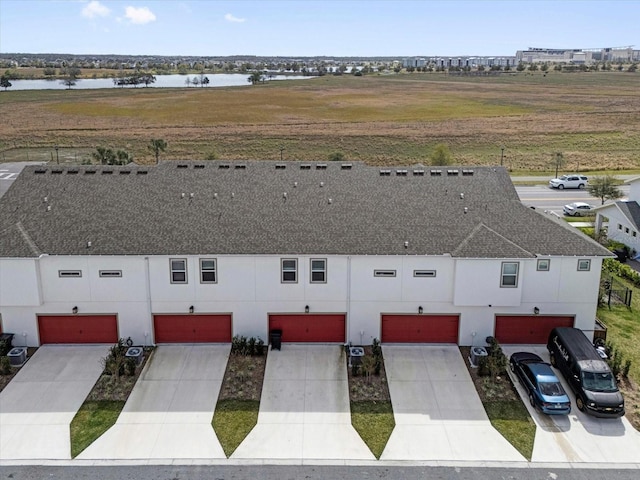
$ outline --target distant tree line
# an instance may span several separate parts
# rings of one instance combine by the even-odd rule
[[[156,77],[149,73],[136,72],[134,74],[126,76],[120,76],[113,79],[113,84],[120,87],[131,86],[136,87],[142,84],[146,87],[156,82]]]

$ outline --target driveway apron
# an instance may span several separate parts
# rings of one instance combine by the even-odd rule
[[[0,459],[70,459],[70,423],[102,372],[101,359],[107,355],[109,345],[97,346],[41,346],[0,394]]]
[[[374,456],[351,425],[346,362],[342,347],[322,345],[300,345],[284,344],[281,351],[271,350],[268,356],[262,392],[258,423],[232,455],[231,459],[259,459],[334,460],[357,459],[375,460]]]
[[[624,417],[620,419],[604,419],[596,418],[581,412],[576,407],[575,396],[560,371],[554,368],[556,375],[563,385],[572,402],[572,413],[566,416],[543,415],[532,407],[524,390],[513,373],[509,373],[523,401],[536,425],[536,433],[532,458],[532,462],[569,462],[640,463],[640,433],[634,429]],[[503,351],[507,357],[516,352],[523,351],[535,353],[549,363],[549,354],[545,346],[537,345],[502,345]]]
[[[175,459],[198,458],[226,458],[211,424],[230,349],[230,345],[164,345],[157,348],[138,380],[116,424],[79,455],[78,459]]]
[[[450,345],[426,346],[384,346],[383,351],[387,376],[393,407],[396,426],[382,455],[380,460],[526,461],[524,457],[492,427],[457,346]]]

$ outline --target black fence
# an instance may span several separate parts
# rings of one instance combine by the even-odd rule
[[[603,302],[607,304],[610,308],[612,301],[626,305],[629,309],[631,306],[632,296],[633,290],[627,287],[614,277],[602,277],[600,284],[600,296]]]

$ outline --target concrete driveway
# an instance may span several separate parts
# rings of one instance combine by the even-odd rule
[[[157,348],[141,375],[115,425],[79,455],[78,459],[147,459],[226,458],[211,424],[230,350],[230,345],[164,345]]]
[[[107,355],[109,345],[98,346],[42,346],[0,394],[0,459],[70,459],[70,423],[102,372],[101,359]]]
[[[532,458],[532,462],[587,462],[616,463],[640,463],[640,433],[634,429],[626,419],[599,419],[580,412],[575,405],[575,397],[560,371],[555,369],[556,374],[572,401],[572,413],[567,416],[551,416],[540,413],[531,406],[523,388],[513,373],[509,373],[522,399],[537,427]],[[549,363],[550,358],[545,346],[537,345],[502,345],[503,351],[507,357],[518,351],[525,351],[535,353]]]
[[[457,346],[453,345],[431,345],[427,346],[383,346],[385,365],[393,407],[396,426],[382,455],[380,460],[403,460],[416,461],[435,460],[458,461],[526,461],[524,457],[492,427]]]
[[[281,351],[273,350],[269,352],[263,386],[258,423],[233,454],[231,459],[359,460],[375,460],[374,456],[351,425],[346,364],[343,348],[338,346],[284,344]]]

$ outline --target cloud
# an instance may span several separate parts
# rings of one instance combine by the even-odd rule
[[[128,6],[125,10],[125,16],[131,23],[136,24],[145,24],[156,20],[156,15],[146,7],[135,8],[135,7]]]
[[[86,17],[91,19],[97,17],[107,17],[110,13],[110,9],[103,5],[97,0],[93,0],[86,5],[82,10],[82,16]]]
[[[226,21],[234,23],[242,23],[246,21],[246,19],[244,18],[239,18],[229,13],[224,16]]]

